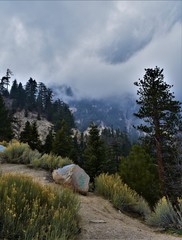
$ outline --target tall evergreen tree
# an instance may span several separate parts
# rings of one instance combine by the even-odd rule
[[[17,106],[21,109],[23,109],[25,107],[26,103],[26,97],[25,88],[24,90],[23,86],[21,82],[18,84],[17,95]]]
[[[34,150],[35,149],[40,150],[41,148],[41,141],[40,141],[38,132],[37,125],[36,121],[34,121],[31,128],[31,136],[29,142],[30,147]]]
[[[53,114],[52,110],[53,102],[52,104],[53,100],[53,93],[51,89],[49,88],[47,88],[45,100],[45,112],[48,119],[49,120],[53,119],[52,118],[52,112]]]
[[[10,81],[11,75],[13,75],[12,71],[9,69],[7,69],[6,74],[6,75],[2,77],[1,82],[0,86],[1,84],[1,91],[3,91],[3,96],[6,91],[8,94],[8,86],[10,85]]]
[[[39,112],[39,113],[43,113],[45,109],[46,105],[47,91],[47,87],[41,82],[40,84],[39,82],[38,89],[37,104],[37,108]]]
[[[55,130],[59,129],[60,127],[60,121],[64,120],[67,124],[68,129],[70,130],[75,127],[74,119],[72,114],[70,110],[69,111],[69,106],[59,99],[58,99],[53,103],[52,108],[52,115],[50,120],[52,121],[55,126]]]
[[[16,78],[13,82],[12,86],[10,90],[10,98],[14,100],[13,101],[12,106],[13,110],[17,110],[16,109],[18,106],[17,100],[18,96],[18,85],[16,80]]]
[[[23,142],[28,143],[30,147],[34,150],[35,149],[40,150],[41,146],[41,142],[40,141],[36,122],[33,122],[32,126],[29,121],[27,121],[23,130],[20,135],[20,141]]]
[[[176,138],[181,122],[181,117],[180,113],[181,111],[180,102],[175,100],[174,94],[169,91],[173,87],[167,84],[164,80],[163,69],[157,67],[153,69],[149,68],[145,70],[145,74],[143,79],[139,79],[139,81],[134,83],[138,88],[137,95],[138,93],[139,98],[136,102],[140,107],[138,111],[135,115],[136,116],[144,121],[145,124],[137,125],[137,129],[141,130],[146,133],[151,140],[154,144],[157,161],[159,178],[160,178],[161,187],[163,194],[168,196],[172,199],[176,198],[182,194],[182,173],[178,169],[178,165],[182,164],[181,160],[176,163],[177,155],[176,142]]]
[[[43,151],[44,153],[48,153],[49,154],[52,150],[54,138],[53,134],[53,130],[51,128],[47,136],[46,137],[45,142],[43,146]]]
[[[37,87],[37,83],[35,79],[34,81],[31,77],[26,84],[25,88],[26,96],[26,101],[27,107],[30,111],[35,110],[36,106],[36,101]]]
[[[10,92],[10,97],[14,99],[16,99],[18,94],[18,84],[16,78],[13,82]]]
[[[94,124],[91,124],[90,127],[88,139],[88,141],[85,148],[83,158],[84,156],[84,165],[83,163],[84,168],[89,175],[90,176],[91,182],[93,182],[95,177],[99,175],[103,170],[103,165],[105,162],[106,158],[106,154],[104,142],[102,141],[100,136],[98,127]]]
[[[12,139],[13,135],[13,133],[11,123],[11,119],[7,109],[6,109],[3,98],[0,93],[0,141],[4,141],[2,140],[8,141]]]
[[[25,126],[23,130],[20,134],[20,141],[25,143],[29,143],[31,136],[32,129],[31,125],[29,121],[28,120],[25,124]]]
[[[73,143],[70,131],[68,128],[67,123],[63,120],[62,120],[60,125],[60,129],[58,130],[57,130],[54,141],[53,142],[53,147],[52,149],[53,153],[54,153],[63,157],[67,157],[71,158],[73,149]]]

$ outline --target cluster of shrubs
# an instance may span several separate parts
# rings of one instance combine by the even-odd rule
[[[29,177],[10,174],[1,174],[0,179],[0,239],[17,239],[38,240],[42,239],[47,240],[60,239],[64,240],[68,239],[72,239],[77,235],[79,230],[78,221],[78,217],[79,201],[74,193],[67,189],[56,189],[43,186],[34,181]]]
[[[173,207],[169,200],[164,197],[157,203],[155,208],[151,211],[150,207],[143,197],[139,196],[134,190],[130,189],[127,185],[122,182],[121,178],[117,175],[102,174],[96,178],[95,181],[96,192],[101,195],[110,200],[115,207],[120,210],[124,212],[131,213],[136,213],[143,217],[148,225],[165,229],[170,229],[177,230],[182,235],[182,199],[178,199],[178,206]]]
[[[12,163],[24,164],[28,164],[36,168],[41,168],[52,171],[54,169],[68,165],[72,163],[72,161],[68,158],[62,158],[61,156],[57,156],[52,154],[43,154],[43,155],[36,150],[32,150],[29,146],[29,145],[25,143],[21,143],[17,141],[14,141],[8,145],[6,145],[6,149],[0,154],[0,158],[1,162]]]

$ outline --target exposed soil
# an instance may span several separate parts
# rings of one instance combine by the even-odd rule
[[[84,240],[88,239],[92,240],[96,239],[105,240],[114,240],[118,239],[123,240],[177,240],[181,239],[181,238],[174,236],[159,233],[154,229],[150,228],[142,223],[138,220],[127,216],[113,208],[110,202],[90,192],[87,196],[83,196],[79,195],[80,200],[81,204],[80,212],[81,222],[81,232],[78,238],[80,240]],[[12,172],[21,174],[25,174],[31,176],[43,184],[54,184],[51,181],[50,174],[43,170],[37,170],[29,168],[24,165],[8,164],[0,164],[0,169],[3,173],[8,172]]]

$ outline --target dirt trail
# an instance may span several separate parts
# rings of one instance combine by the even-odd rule
[[[91,193],[89,193],[88,196],[81,196],[79,195],[81,203],[80,213],[81,221],[81,232],[79,236],[78,240],[93,240],[97,239],[104,240],[151,240],[178,240],[182,238],[169,235],[157,233],[154,229],[148,227],[136,219],[131,218],[125,215],[113,208],[109,201],[102,198]],[[40,182],[44,184],[50,184],[50,175],[46,171],[42,170],[37,170],[28,168],[24,165],[6,164],[0,164],[0,169],[3,173],[6,172],[11,172],[25,174],[31,176],[36,179]]]

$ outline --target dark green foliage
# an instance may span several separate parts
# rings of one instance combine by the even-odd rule
[[[98,128],[95,124],[91,124],[90,127],[88,139],[88,141],[85,148],[83,158],[84,156],[84,165],[83,163],[84,168],[90,177],[91,181],[92,182],[93,182],[95,177],[98,176],[102,171],[103,173],[103,168],[105,163],[106,157],[106,150],[105,145],[99,134],[99,132]]]
[[[71,128],[75,127],[74,119],[72,114],[69,109],[69,106],[59,99],[58,99],[53,103],[52,108],[52,114],[50,120],[55,126],[55,130],[59,129],[60,124],[60,120],[64,120],[67,124],[68,129],[71,130]]]
[[[10,96],[13,101],[12,106],[14,113],[17,109],[20,110],[25,109],[25,117],[29,116],[28,115],[28,111],[37,111],[38,113],[38,120],[40,120],[40,116],[42,115],[44,116],[50,121],[54,124],[56,131],[59,127],[60,121],[62,120],[66,121],[68,126],[69,130],[71,130],[71,128],[75,127],[74,119],[68,105],[59,99],[55,101],[53,101],[53,93],[51,89],[46,87],[41,81],[38,85],[35,79],[34,81],[31,77],[26,84],[24,89],[21,82],[18,84],[16,80],[14,80],[12,86],[10,90]],[[4,92],[8,90],[3,86],[6,85],[1,83],[0,86],[0,92],[4,91],[3,92],[3,95],[7,95],[7,97],[9,93]]]
[[[21,142],[28,143],[29,145],[33,150],[36,149],[40,150],[41,144],[39,137],[38,131],[37,130],[37,126],[36,122],[33,122],[32,126],[28,120],[25,125],[25,127],[21,133],[20,136],[20,140]]]
[[[138,145],[134,145],[128,157],[123,157],[121,160],[119,173],[124,182],[128,184],[128,186],[135,190],[138,194],[142,195],[152,206],[158,201],[161,196],[160,193],[160,188],[158,176],[157,171],[157,167],[153,159],[146,151],[143,147]]]
[[[18,93],[18,84],[16,78],[13,82],[10,92],[10,96],[11,98],[15,98],[16,100]]]
[[[71,159],[73,148],[73,144],[70,130],[68,128],[67,123],[63,120],[62,120],[60,125],[60,129],[56,132],[55,138],[53,142],[53,147],[52,149],[53,153],[54,153],[63,157],[67,157]]]
[[[136,127],[140,130],[146,133],[148,138],[151,138],[151,140],[154,144],[153,153],[157,160],[159,178],[160,178],[161,187],[163,191],[163,194],[168,196],[172,199],[176,198],[182,194],[182,186],[181,181],[182,177],[180,171],[182,163],[178,156],[178,152],[176,147],[177,139],[177,135],[181,122],[181,114],[180,116],[181,109],[180,102],[174,100],[174,94],[169,91],[173,87],[165,82],[164,81],[163,70],[157,67],[153,69],[145,69],[146,72],[143,79],[139,79],[139,81],[134,83],[138,88],[137,93],[139,97],[137,103],[140,107],[138,112],[134,115],[141,119],[146,123]]]
[[[74,151],[77,153],[75,154],[76,156],[75,160],[73,157],[74,162],[79,165],[79,166],[83,168],[84,166],[84,152],[86,145],[86,138],[85,140],[84,135],[82,132],[80,138],[76,135],[74,139]]]
[[[37,131],[37,126],[36,122],[33,122],[31,131],[31,138],[29,142],[30,147],[34,150],[34,149],[38,149],[39,151],[41,144],[39,137],[38,130]]]
[[[21,83],[19,84],[18,85],[16,78],[13,82],[10,92],[10,98],[14,100],[13,101],[12,106],[13,110],[16,110],[17,108],[22,109],[25,104],[25,92]]]
[[[0,82],[0,94],[2,94],[2,95],[7,97],[8,95],[9,97],[8,86],[10,85],[10,81],[11,75],[13,75],[12,71],[9,69],[7,69],[6,74],[7,75],[3,76]]]
[[[12,139],[13,135],[12,127],[11,124],[11,120],[12,120],[7,109],[6,109],[3,98],[0,93],[0,141],[4,141],[2,140],[8,141]]]
[[[28,120],[25,124],[25,126],[23,130],[20,135],[20,141],[26,143],[28,143],[29,140],[31,135],[31,131],[32,129],[29,121]]]
[[[115,167],[115,172],[118,170],[119,166],[119,160],[121,156],[126,156],[128,155],[131,148],[131,144],[128,138],[127,133],[123,132],[119,129],[116,130],[108,128],[106,128],[102,131],[101,136],[101,137],[107,145],[107,157],[109,157],[113,159],[113,167]]]
[[[47,136],[46,135],[45,144],[43,146],[43,152],[46,153],[50,153],[52,151],[52,147],[54,139],[53,132],[51,128],[50,130]]]
[[[26,103],[26,94],[24,89],[21,82],[20,84],[19,82],[18,86],[18,90],[17,97],[15,100],[17,103],[17,107],[21,109],[23,109],[25,107]]]
[[[27,108],[31,111],[35,109],[36,107],[36,101],[37,87],[37,83],[35,79],[34,81],[31,77],[26,84],[25,88],[26,96],[26,102]]]

